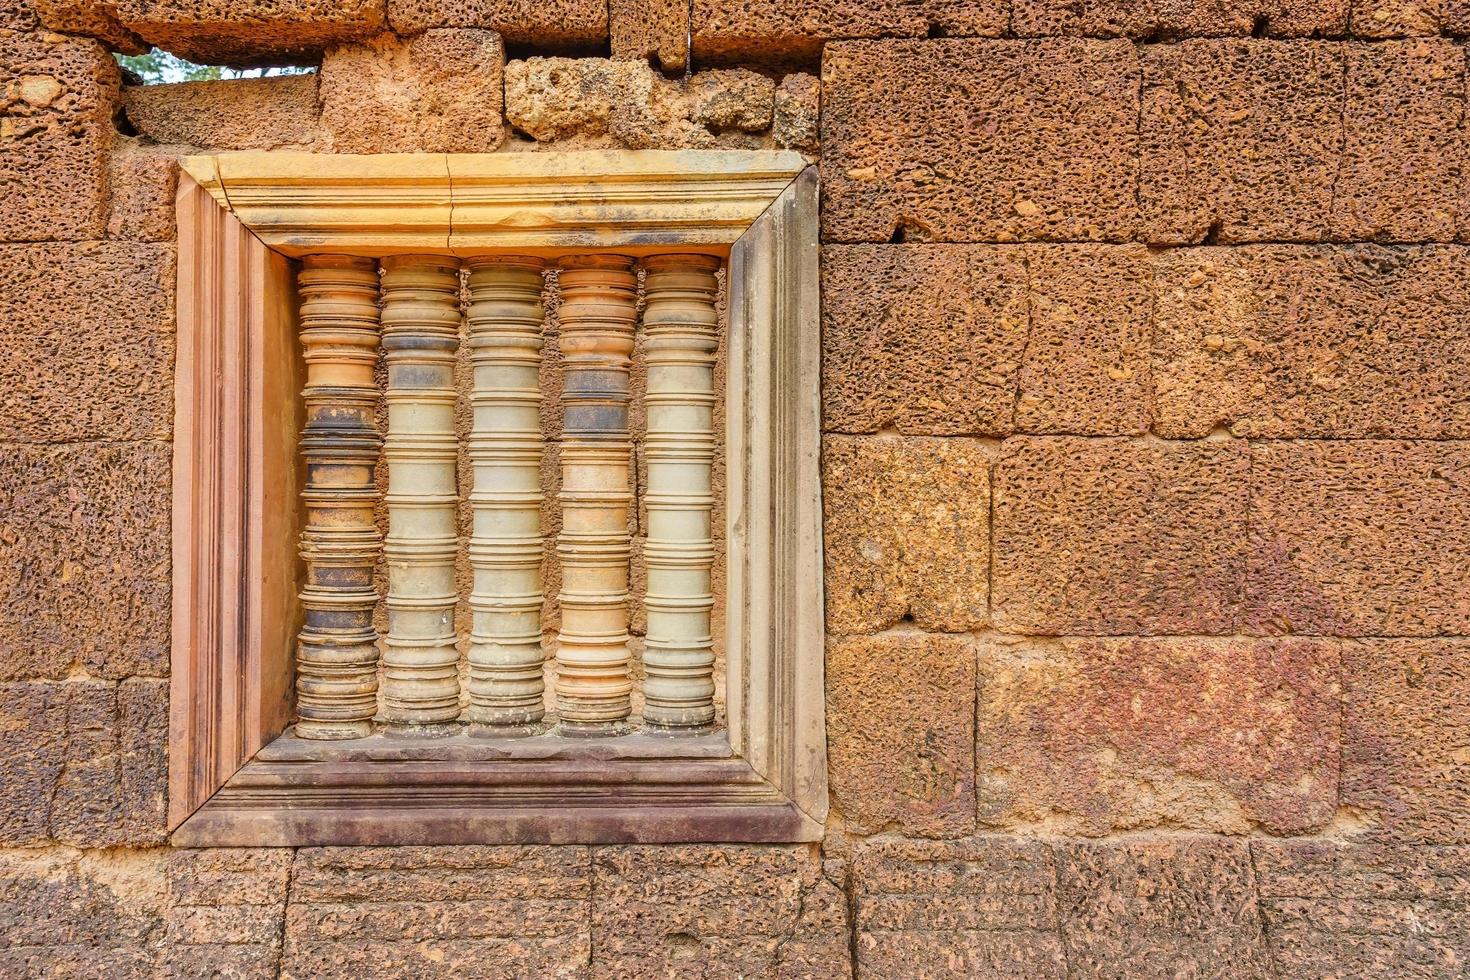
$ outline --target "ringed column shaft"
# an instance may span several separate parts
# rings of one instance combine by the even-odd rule
[[[645,352],[647,373],[645,457],[647,461],[647,529],[644,553],[647,567],[644,720],[654,726],[691,731],[714,721],[713,644],[711,635],[713,542],[712,535],[712,468],[715,446],[713,419],[715,354],[717,349],[716,276],[720,263],[715,257],[684,253],[646,258]]]
[[[562,572],[561,627],[558,639],[556,699],[562,728],[568,734],[598,735],[620,731],[630,715],[631,676],[628,619],[631,440],[628,424],[630,365],[636,320],[637,280],[630,257],[600,254],[564,259],[561,268],[560,346],[564,362],[563,396],[564,422],[561,462],[562,532],[556,546]]]
[[[297,648],[297,735],[313,739],[348,739],[368,736],[377,707],[378,652],[373,617],[377,597],[372,578],[380,541],[373,513],[377,496],[374,473],[381,445],[375,419],[378,390],[374,377],[379,337],[378,276],[374,260],[349,256],[315,255],[305,256],[298,279],[301,308],[301,343],[307,373],[303,397],[307,419],[300,443],[306,469],[305,524],[300,546],[307,579],[301,597],[306,615]]]
[[[540,370],[544,311],[541,300],[545,262],[540,258],[508,255],[472,259],[469,263],[469,334],[474,377],[472,391],[473,421],[468,450],[473,472],[473,529],[468,552],[474,579],[470,603],[473,619],[469,651],[469,704],[463,715],[468,722],[497,729],[532,727],[544,718],[541,632],[543,539],[541,529],[541,463],[544,448],[540,420]]]
[[[454,620],[457,592],[454,567],[457,544],[455,393],[453,374],[460,322],[458,261],[444,256],[395,256],[383,259],[383,341],[388,377],[386,393],[389,427],[384,449],[389,471],[388,494],[389,532],[385,542],[389,584],[387,603],[389,630],[384,646],[384,719],[401,728],[453,722],[459,715],[459,677]]]

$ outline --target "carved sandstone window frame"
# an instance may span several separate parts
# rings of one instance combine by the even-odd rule
[[[827,809],[819,440],[819,256],[816,170],[795,153],[758,151],[627,151],[607,153],[321,155],[272,152],[186,157],[178,193],[177,355],[174,458],[173,613],[168,826],[179,846],[482,843],[819,841]],[[463,257],[503,251],[555,256],[601,251],[640,255],[679,250],[719,255],[728,261],[726,424],[726,728],[721,739],[638,738],[563,746],[551,754],[514,750],[448,752],[431,741],[392,753],[362,751],[343,741],[300,753],[261,753],[290,723],[291,658],[299,622],[298,565],[301,406],[294,257],[323,252],[369,256],[431,252]]]

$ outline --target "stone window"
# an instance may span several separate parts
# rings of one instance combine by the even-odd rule
[[[180,190],[170,800],[173,841],[188,845],[644,841],[787,841],[819,839],[826,809],[818,427],[816,176],[794,153],[644,151],[621,153],[340,156],[273,153],[188,158]]]

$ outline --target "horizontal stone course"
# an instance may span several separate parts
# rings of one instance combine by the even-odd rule
[[[998,37],[1006,30],[1009,12],[1007,0],[830,0],[819,5],[797,0],[693,0],[690,11],[694,55],[697,61],[782,60],[813,60],[820,54],[824,41],[839,39],[905,37]]]
[[[608,37],[609,5],[603,0],[428,0],[387,0],[386,15],[392,30],[401,35],[417,34],[434,27],[493,29],[509,42],[535,45],[538,49],[573,50],[604,44]]]
[[[1017,36],[1076,35],[1098,37],[1127,37],[1148,40],[1165,40],[1185,37],[1248,36],[1280,37],[1339,36],[1347,31],[1350,0],[1190,0],[1184,3],[1172,3],[1161,0],[1111,0],[1083,5],[1057,0],[1014,0],[1011,27]]]
[[[145,139],[153,142],[216,150],[253,149],[262,150],[281,149],[316,150],[325,147],[325,132],[320,123],[321,106],[318,101],[318,73],[127,87],[122,102],[129,123]]]
[[[312,64],[332,45],[372,36],[385,26],[384,0],[109,0],[121,25],[150,43],[198,64],[244,67]]]

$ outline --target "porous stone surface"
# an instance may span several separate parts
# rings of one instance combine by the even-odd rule
[[[1011,431],[1017,381],[1028,329],[1026,266],[1021,250],[943,245],[826,245],[823,250],[823,425],[828,431],[872,433],[890,427],[906,435],[1004,435]]]
[[[132,439],[166,437],[172,426],[173,292],[173,252],[171,246],[124,243],[72,243],[62,244],[0,245],[0,347],[7,355],[0,363],[0,411],[5,415],[5,439],[40,442],[101,438]]]
[[[907,617],[924,630],[959,631],[983,627],[987,617],[990,503],[987,450],[967,440],[923,439],[881,439],[828,436],[823,453],[826,614],[828,631],[835,634],[869,633],[891,627]]]
[[[318,102],[318,74],[309,74],[125,87],[124,108],[128,120],[142,137],[153,142],[219,150],[244,149],[318,149],[326,142],[320,120],[321,108]]]
[[[1307,633],[1346,636],[1421,636],[1470,634],[1470,518],[1470,443],[1373,440],[1265,441],[1252,445],[1250,543],[1246,627],[1252,633]]]
[[[284,978],[361,978],[391,962],[402,976],[429,977],[451,972],[466,976],[570,976],[585,968],[589,953],[588,908],[592,871],[585,847],[468,847],[304,848],[298,851],[292,871],[280,976]]]
[[[1346,33],[1350,0],[1187,0],[1183,3],[1166,0],[1109,0],[1081,5],[1061,0],[1015,0],[1011,27],[1018,36],[1078,35],[1100,37],[1120,36],[1148,40],[1173,40],[1185,37],[1248,36],[1279,38],[1283,37],[1338,36]]]
[[[595,976],[622,977],[664,976],[671,973],[714,976],[795,976],[835,978],[848,977],[846,900],[841,887],[841,864],[822,861],[807,847],[677,845],[599,847],[592,851],[591,973]]]
[[[993,468],[991,615],[995,628],[1011,633],[1062,634],[1232,633],[1239,618],[1246,555],[1245,538],[1249,461],[1244,446],[1232,442],[1156,443],[1117,439],[1019,437],[1006,441]]]
[[[1153,348],[1156,432],[1167,437],[1197,438],[1224,424],[1234,435],[1253,437],[1392,437],[1462,438],[1470,434],[1470,391],[1462,381],[1470,370],[1470,251],[1458,246],[1262,246],[1168,250],[1157,258]]]
[[[33,31],[39,27],[40,23],[34,0],[0,0],[0,31]]]
[[[384,0],[109,0],[121,25],[150,43],[196,63],[242,68],[270,65],[298,65],[315,63],[327,48],[345,42],[370,37],[384,28]]]
[[[287,892],[294,852],[286,848],[258,849],[233,848],[205,850],[174,850],[168,853],[167,874],[169,903],[165,912],[162,968],[167,976],[272,977],[279,971]]]
[[[816,76],[803,73],[792,73],[782,79],[776,90],[773,103],[774,113],[772,136],[777,147],[793,149],[814,155],[818,151],[820,139],[820,81]]]
[[[497,33],[481,30],[433,29],[405,41],[386,34],[366,43],[347,45],[329,50],[321,69],[319,91],[323,122],[336,152],[357,153],[390,152],[490,152],[504,140],[502,77],[505,50]]]
[[[694,0],[691,7],[694,53],[697,61],[811,61],[819,55],[824,41],[837,39],[904,37],[998,37],[1006,30],[1008,16],[1007,4],[1001,0],[845,0],[816,4],[795,0],[745,0],[736,4],[723,0]]]
[[[1391,38],[1438,34],[1442,32],[1463,35],[1470,24],[1470,8],[1458,0],[1352,0],[1352,34],[1366,38]]]
[[[88,36],[100,40],[112,50],[127,54],[141,54],[149,50],[150,45],[120,24],[110,0],[30,0],[42,24],[51,30],[67,34]],[[0,18],[0,27],[5,25]]]
[[[619,60],[647,60],[656,58],[659,66],[668,71],[685,69],[688,59],[690,20],[690,3],[686,0],[607,0],[612,57]]]
[[[1375,838],[1422,844],[1470,844],[1470,754],[1470,641],[1455,639],[1364,639],[1345,644],[1343,656],[1343,799],[1369,826],[1365,832]]]
[[[0,679],[64,678],[75,673],[113,679],[139,674],[157,676],[167,674],[170,606],[170,449],[164,442],[108,444],[98,443],[59,446],[0,444],[0,544],[7,554],[0,575]]]
[[[1465,74],[1462,48],[1448,40],[1417,39],[1413,41],[1346,45],[1346,89],[1342,119],[1342,159],[1332,188],[1334,208],[1331,225],[1332,237],[1353,241],[1441,241],[1453,239],[1463,191],[1460,127],[1465,105]]]
[[[855,951],[861,976],[887,977],[921,976],[939,978],[1001,977],[1060,978],[1067,976],[1066,954],[1057,919],[1056,865],[1051,847],[1045,842],[998,835],[984,835],[962,842],[918,842],[884,838],[859,846],[853,867]]]
[[[175,149],[146,146],[138,141],[120,140],[111,157],[110,211],[107,232],[109,238],[153,242],[170,241],[176,238],[176,195],[180,170]]]
[[[23,33],[0,30],[0,199],[0,242],[101,238],[107,221],[107,154],[113,134],[112,115],[119,88],[119,72],[110,54],[98,43],[47,32]]]
[[[533,45],[542,50],[563,50],[591,48],[608,41],[609,5],[599,0],[448,0],[387,0],[386,11],[391,30],[401,35],[415,34],[438,27],[493,29],[509,42]]]
[[[1334,181],[1342,155],[1344,53],[1341,46],[1305,41],[1194,40],[1172,45],[1150,45],[1142,48],[1141,178],[1138,186],[1142,236],[1149,242],[1164,244],[1265,241],[1310,241],[1327,237],[1332,215]]]
[[[981,643],[976,760],[981,825],[1090,837],[1162,827],[1232,834],[1309,832],[1330,822],[1337,804],[1340,712],[1338,648],[1332,641],[1225,638],[1035,639],[1003,638]]]
[[[1137,212],[1139,63],[1133,47],[1124,41],[1051,40],[1023,43],[959,39],[917,42],[845,42],[828,45],[823,64],[823,235],[829,241],[893,241],[1127,240],[1134,234]]]
[[[747,69],[724,69],[697,73],[685,80],[671,80],[655,72],[647,62],[533,57],[506,65],[506,117],[519,133],[537,142],[559,142],[559,149],[617,146],[634,149],[725,148],[757,148],[763,140],[755,135],[772,127],[775,83],[768,77]]]
[[[1057,897],[1071,975],[1145,977],[1204,976],[1219,978],[1256,978],[1272,975],[1247,850],[1244,842],[1216,837],[1170,837],[1109,842],[1068,842],[1057,845]]]
[[[959,837],[972,832],[975,825],[975,650],[970,638],[906,632],[829,640],[826,665],[828,760],[833,804],[845,828],[860,834],[894,831],[921,837]]]
[[[6,792],[0,796],[0,845],[33,846],[53,841],[87,847],[158,844],[164,842],[167,726],[167,681],[134,678],[119,684],[88,680],[57,682],[7,682],[0,685],[0,745],[7,761]]]
[[[1446,978],[1462,975],[1470,956],[1470,848],[1354,845],[1331,841],[1254,840],[1250,844],[1265,930],[1280,977],[1403,977]]]

